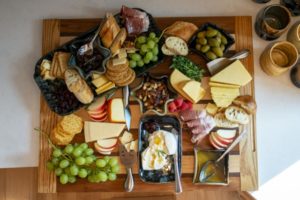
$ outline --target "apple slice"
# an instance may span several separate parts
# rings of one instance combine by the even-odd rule
[[[99,112],[95,114],[91,114],[89,115],[93,118],[103,118],[106,114],[107,116],[107,111],[102,111],[104,112]]]
[[[116,147],[113,147],[109,149],[105,149],[101,147],[97,144],[97,141],[96,143],[95,141],[94,146],[97,152],[101,153],[101,154],[105,153],[109,153],[110,155],[111,151],[114,151],[112,150]]]
[[[215,144],[220,147],[223,148],[227,148],[228,145],[226,144],[221,143],[223,142],[218,141],[218,140],[212,132],[210,135],[210,136],[212,140],[214,143]]]
[[[216,144],[213,140],[210,134],[209,136],[209,141],[210,143],[214,148],[219,150],[223,150],[224,148],[221,147]]]
[[[111,151],[103,152],[104,151],[99,151],[100,154],[105,155],[110,155],[111,153]]]
[[[107,120],[108,116],[107,113],[104,117],[100,118],[95,118],[91,117],[91,118],[93,121],[102,122]]]
[[[232,143],[233,141],[233,139],[228,140],[230,139],[225,139],[219,136],[219,134],[218,136],[216,132],[212,132],[211,134],[213,135],[214,139],[220,143],[225,144],[223,145],[228,145]]]
[[[106,102],[101,108],[97,110],[93,110],[89,111],[90,110],[87,111],[89,115],[95,115],[105,112],[107,112],[107,108],[108,106]]]
[[[114,138],[110,139],[97,140],[97,143],[101,148],[106,149],[111,149],[115,147],[117,145],[118,139]]]
[[[97,111],[101,110],[101,109],[106,103],[106,97],[104,96],[101,97],[96,99],[93,103],[88,106],[87,110],[90,111]]]
[[[216,134],[225,140],[233,140],[236,134],[236,130],[230,130],[220,129],[216,131]]]

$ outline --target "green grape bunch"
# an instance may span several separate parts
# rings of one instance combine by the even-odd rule
[[[78,178],[85,179],[92,183],[97,183],[109,181],[113,181],[117,179],[117,173],[119,172],[120,168],[117,157],[112,157],[106,156],[102,158],[97,158],[94,154],[94,150],[89,147],[87,143],[82,143],[80,144],[69,144],[63,148],[58,147],[53,145],[53,151],[51,157],[46,164],[47,169],[54,172],[57,177],[59,177],[60,184],[75,183]]]
[[[157,37],[155,33],[154,32],[150,32],[148,36],[144,36],[144,35],[137,37],[135,41],[135,48],[139,50],[138,51],[134,53],[129,54],[129,64],[131,68],[139,67],[143,67],[145,65],[150,63],[151,62],[157,62],[158,60],[159,48],[158,43],[161,37]]]

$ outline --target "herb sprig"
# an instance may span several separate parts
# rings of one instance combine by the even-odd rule
[[[190,60],[187,58],[183,56],[175,56],[172,61],[173,61],[171,66],[170,67],[170,68],[174,68],[178,70],[190,78],[197,81],[201,81],[202,78],[205,71],[205,70],[200,68]]]

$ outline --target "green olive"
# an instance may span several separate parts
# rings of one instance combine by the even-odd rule
[[[200,44],[196,44],[195,48],[199,51],[201,50],[201,45]]]
[[[201,52],[204,53],[205,53],[210,50],[210,46],[209,45],[205,45],[201,47]]]
[[[199,38],[204,38],[206,34],[206,31],[202,31],[198,33],[197,36]]]
[[[208,44],[212,47],[219,47],[220,45],[219,41],[217,39],[213,38],[209,38],[208,40]]]
[[[211,60],[213,60],[217,58],[217,56],[215,55],[216,54],[211,51],[208,51],[206,54],[207,57]]]
[[[207,39],[205,38],[199,38],[198,41],[201,45],[206,45],[207,43]]]
[[[221,44],[220,47],[223,52],[224,52],[225,48],[225,45],[223,44]]]
[[[213,37],[217,35],[218,33],[218,31],[214,29],[210,30],[207,30],[206,33],[206,37]]]
[[[221,48],[219,47],[216,47],[212,48],[212,50],[215,54],[216,56],[221,57],[223,56],[223,52]]]
[[[225,46],[228,42],[226,37],[222,35],[221,38],[222,45],[223,43]]]

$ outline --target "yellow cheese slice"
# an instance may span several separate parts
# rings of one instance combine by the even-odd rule
[[[111,138],[118,137],[122,132],[125,127],[125,124],[115,123],[97,122],[93,122],[85,121],[84,124],[84,128],[85,142],[89,142],[98,140]]]
[[[173,88],[182,96],[192,102],[193,100],[187,95],[185,93],[182,89],[182,88],[185,84],[186,83],[191,80],[190,78],[186,76],[178,70],[176,69],[174,69],[174,70],[170,76],[170,82]]]
[[[249,73],[242,63],[238,60],[237,60],[231,64],[213,76],[212,76],[210,80],[213,82],[221,83],[230,84],[236,85],[243,86],[250,82],[252,79],[251,75]]]
[[[102,76],[102,75],[97,73],[93,73],[92,76],[93,81],[94,80]]]
[[[239,94],[239,89],[235,88],[225,88],[215,87],[211,87],[211,93],[214,94],[221,94],[230,95],[234,95]]]
[[[209,86],[212,87],[216,87],[231,88],[240,88],[240,86],[236,85],[226,84],[213,82],[209,82]]]
[[[115,58],[112,60],[113,66],[118,65],[125,64],[127,62],[127,58],[126,57],[124,58]]]
[[[118,57],[119,59],[123,58],[127,58],[127,55],[126,50],[127,49],[123,48],[119,50]]]
[[[205,94],[205,90],[201,87],[201,83],[197,81],[191,80],[187,82],[186,82],[182,88],[183,92],[191,99],[193,103],[197,103],[199,100],[203,98]]]
[[[107,83],[96,89],[96,93],[99,94],[103,93],[115,87],[115,84],[112,82],[107,82]]]
[[[105,75],[98,75],[100,76],[92,81],[92,82],[94,86],[98,88],[102,86],[106,83],[109,82],[109,81]]]

